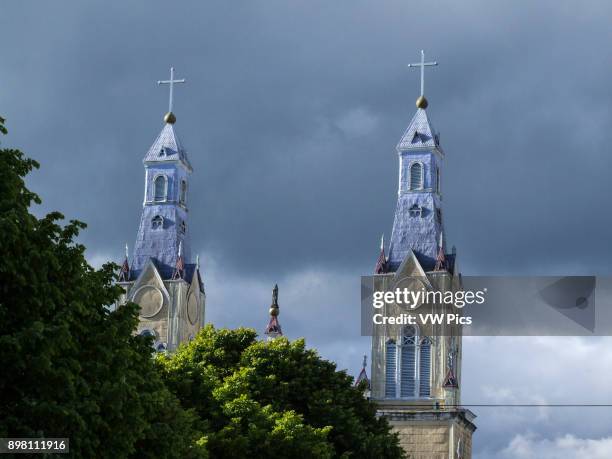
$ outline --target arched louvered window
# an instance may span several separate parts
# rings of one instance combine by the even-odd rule
[[[185,180],[181,180],[180,187],[180,204],[186,205],[187,187],[187,183]]]
[[[421,338],[416,326],[407,326],[403,328],[399,345],[392,339],[388,340],[386,344],[385,385],[385,398],[426,398],[431,396],[431,361],[432,343],[430,338],[426,337]]]
[[[412,326],[406,326],[403,330],[401,353],[400,387],[400,395],[402,398],[409,397],[413,397],[415,393],[416,383],[416,369],[417,365],[416,342],[417,337],[416,328]]]
[[[420,346],[419,373],[419,395],[422,397],[430,397],[431,390],[430,387],[431,361],[431,340],[426,337],[421,340]]]
[[[158,175],[154,180],[154,201],[162,201],[166,200],[167,186],[167,179],[165,175]]]
[[[410,190],[418,190],[423,189],[423,164],[419,162],[415,162],[410,165]]]
[[[396,398],[397,355],[397,347],[394,340],[391,339],[386,342],[385,363],[385,398]]]

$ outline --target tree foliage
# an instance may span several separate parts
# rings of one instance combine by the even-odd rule
[[[395,458],[403,456],[396,435],[392,434],[386,420],[376,418],[374,406],[364,399],[361,391],[353,387],[352,378],[344,372],[336,371],[335,364],[321,359],[315,351],[306,349],[304,340],[289,341],[282,337],[269,342],[257,341],[255,331],[250,329],[218,330],[208,324],[193,341],[179,349],[175,355],[158,357],[157,361],[167,385],[177,395],[184,407],[193,408],[206,423],[205,429],[208,433],[208,445],[211,457],[222,458],[298,457],[303,458]]]
[[[205,457],[205,446],[198,447],[197,416],[182,408],[175,397],[165,388],[151,358],[151,343],[144,338],[132,335],[137,323],[137,305],[129,304],[113,312],[109,308],[118,298],[121,288],[115,285],[116,267],[109,264],[96,271],[86,263],[83,246],[74,241],[85,224],[75,221],[62,225],[63,215],[57,212],[38,218],[30,213],[30,205],[40,203],[39,197],[27,189],[23,178],[39,164],[13,149],[2,149],[0,155],[0,306],[0,437],[69,437],[71,455],[77,457]],[[0,118],[0,130],[5,134],[4,120]]]
[[[30,212],[31,205],[40,203],[39,197],[25,186],[25,176],[39,165],[15,149],[0,149],[0,392],[0,437],[70,437],[70,456],[110,458],[314,458],[402,458],[397,437],[391,433],[386,420],[376,418],[374,408],[352,384],[352,379],[306,347],[303,340],[290,342],[283,338],[268,342],[259,342],[253,329],[217,330],[207,325],[194,340],[171,355],[159,355],[152,360],[151,339],[132,335],[137,324],[138,306],[130,303],[116,309],[108,307],[117,301],[122,289],[115,284],[117,267],[109,263],[97,271],[87,264],[83,246],[75,241],[84,224],[75,220],[63,225],[64,216],[56,211],[39,218]],[[4,119],[0,118],[0,132],[5,134]]]

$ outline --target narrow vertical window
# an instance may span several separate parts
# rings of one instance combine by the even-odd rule
[[[409,190],[418,190],[423,189],[423,167],[420,162],[416,162],[411,164],[410,169],[410,185]]]
[[[166,200],[167,178],[163,175],[158,175],[154,180],[154,201],[162,201]]]
[[[408,326],[403,329],[401,353],[400,387],[400,396],[404,398],[409,397],[414,397],[416,388],[416,371],[417,365],[416,342],[416,327]]]
[[[436,167],[436,191],[439,195],[440,193],[441,188],[440,185],[440,171],[439,167]]]
[[[388,340],[386,344],[385,367],[385,398],[396,398],[396,372],[397,368],[396,359],[397,355],[396,351],[397,349],[396,344],[394,340]]]
[[[420,397],[430,397],[430,384],[431,362],[431,342],[429,338],[426,337],[422,339],[420,346],[419,378],[419,393]]]
[[[180,198],[179,200],[180,204],[184,205],[186,204],[187,188],[187,183],[185,180],[181,180],[180,187]]]

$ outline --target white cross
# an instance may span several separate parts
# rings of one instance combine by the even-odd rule
[[[169,112],[172,112],[173,106],[173,88],[175,83],[184,83],[187,81],[184,79],[174,79],[174,69],[175,68],[171,67],[170,72],[170,79],[168,80],[163,80],[157,81],[158,85],[164,84],[168,84],[170,89],[169,96]]]
[[[421,91],[420,95],[424,97],[424,70],[426,66],[436,66],[439,64],[436,62],[425,62],[424,50],[421,50],[421,61],[420,63],[416,63],[408,64],[408,67],[420,67],[421,77]]]

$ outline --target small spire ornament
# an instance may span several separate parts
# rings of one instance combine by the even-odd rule
[[[424,95],[424,87],[425,75],[424,73],[425,67],[433,66],[437,66],[439,64],[435,61],[431,62],[425,62],[425,57],[424,50],[421,50],[421,62],[408,64],[408,67],[416,67],[420,68],[420,95],[417,100],[416,103],[417,108],[422,109],[426,109],[428,105],[428,102]]]
[[[278,302],[278,286],[276,283],[272,292],[272,303],[269,310],[270,318],[269,322],[266,328],[264,333],[267,335],[269,340],[270,340],[283,335],[281,327],[278,318],[280,312]]]
[[[186,79],[174,79],[174,69],[172,66],[170,69],[170,80],[159,80],[157,85],[168,84],[169,86],[169,107],[168,112],[164,117],[164,121],[168,124],[174,124],[176,121],[176,117],[173,112],[173,99],[174,83],[186,83]]]
[[[129,256],[128,245],[126,242],[125,247],[125,257],[119,275],[119,282],[125,282],[129,281],[130,275]]]

